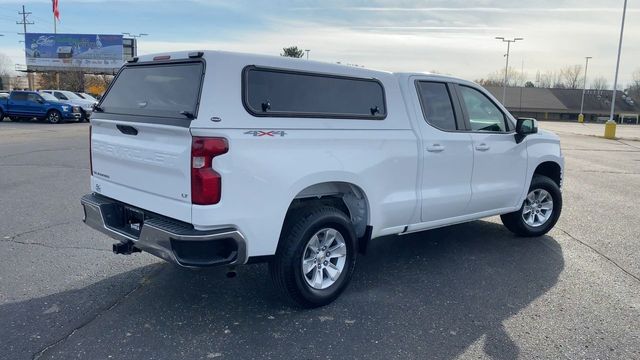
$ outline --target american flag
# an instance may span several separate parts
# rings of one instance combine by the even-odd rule
[[[60,15],[58,5],[58,0],[52,0],[53,10],[54,18],[55,18],[59,21],[60,19]]]

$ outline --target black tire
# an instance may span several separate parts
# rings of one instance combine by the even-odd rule
[[[17,117],[13,116],[15,117],[10,117],[10,121],[15,122],[20,122],[21,120],[21,118]]]
[[[560,216],[562,208],[562,195],[559,186],[551,179],[545,176],[539,175],[534,175],[529,189],[528,194],[535,190],[541,189],[546,191],[551,197],[553,201],[552,213],[548,219],[543,224],[534,227],[527,224],[523,217],[523,214],[527,200],[525,200],[519,210],[508,214],[501,215],[502,223],[511,231],[517,235],[525,237],[536,237],[544,235],[552,229],[558,220]]]
[[[1,123],[4,119],[4,113],[2,109],[0,109],[0,121]]]
[[[76,120],[76,122],[88,122],[89,120],[88,114],[82,109],[81,110],[81,117]]]
[[[312,308],[327,305],[336,299],[347,286],[352,276],[356,261],[356,237],[352,225],[348,216],[338,209],[328,206],[317,205],[294,210],[288,215],[283,227],[276,254],[269,264],[270,274],[275,285],[282,295],[297,305],[306,308]],[[305,279],[302,268],[302,262],[307,245],[315,234],[327,228],[337,230],[344,240],[346,251],[346,260],[341,272],[334,283],[323,289],[313,288]],[[317,270],[323,274],[329,274],[324,270]]]
[[[62,117],[61,113],[57,110],[50,110],[47,114],[45,118],[45,120],[51,124],[58,124],[62,122]]]

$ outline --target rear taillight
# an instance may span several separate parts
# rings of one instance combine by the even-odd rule
[[[192,157],[191,162],[191,199],[193,204],[204,205],[216,204],[220,201],[221,195],[221,178],[220,174],[213,170],[213,157],[227,153],[228,149],[228,143],[226,139],[220,138],[193,137],[191,152]]]
[[[92,127],[90,124],[89,129],[89,151],[90,169],[90,175],[93,175],[92,160],[92,148],[91,144],[92,140]]]

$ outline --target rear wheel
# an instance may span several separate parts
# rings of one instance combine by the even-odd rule
[[[47,114],[45,120],[46,118],[46,121],[52,124],[57,124],[61,122],[62,121],[62,117],[60,112],[56,110],[50,110]]]
[[[299,209],[297,213],[289,215],[285,222],[275,257],[269,264],[269,268],[272,279],[281,293],[298,305],[309,308],[317,307],[329,304],[338,297],[348,284],[354,270],[356,258],[356,239],[351,222],[345,213],[339,210],[328,206],[315,206]]]
[[[0,109],[0,121],[1,123],[4,119],[4,113],[2,109]]]
[[[562,196],[559,186],[551,179],[545,176],[539,175],[534,175],[527,195],[521,207],[518,211],[512,213],[501,215],[501,220],[506,227],[517,235],[528,237],[542,236],[552,229],[558,220],[562,209]]]

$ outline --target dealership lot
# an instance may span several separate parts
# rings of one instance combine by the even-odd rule
[[[283,305],[272,287],[264,263],[238,268],[238,278],[226,279],[224,268],[193,272],[181,270],[145,254],[118,257],[110,252],[111,240],[83,225],[79,197],[88,191],[88,124],[55,125],[1,122],[0,135],[0,359],[137,358],[144,359],[339,358],[640,358],[640,210],[640,142],[635,140],[640,126],[619,126],[622,140],[611,141],[596,137],[600,126],[541,122],[541,127],[555,130],[561,135],[566,162],[563,215],[555,229],[547,236],[536,239],[517,239],[495,218],[416,234],[374,240],[367,255],[359,258],[352,283],[338,301],[324,308],[305,311]]]

